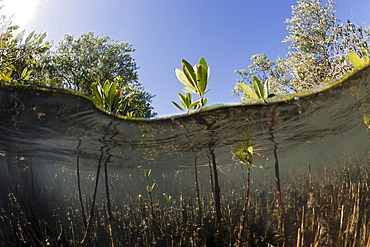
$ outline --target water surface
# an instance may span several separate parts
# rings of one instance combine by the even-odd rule
[[[12,246],[42,244],[46,245],[75,246],[82,242],[88,246],[110,246],[112,242],[119,246],[229,246],[237,242],[247,183],[247,166],[237,161],[233,154],[248,137],[255,150],[250,179],[250,197],[248,203],[247,218],[240,245],[281,246],[301,246],[318,242],[323,246],[363,243],[369,238],[369,211],[365,209],[370,200],[369,187],[369,127],[363,120],[370,116],[369,101],[370,68],[328,87],[307,94],[262,101],[253,101],[246,105],[217,107],[190,115],[148,120],[134,120],[118,118],[101,111],[88,99],[82,96],[56,90],[47,90],[28,87],[0,86],[0,196],[1,220],[4,226],[0,231],[0,245]],[[276,181],[277,175],[281,184],[282,209],[277,196]],[[221,226],[217,219],[217,195],[220,196]],[[355,219],[349,218],[355,211],[362,215]],[[86,225],[90,215],[93,223],[91,228]],[[327,228],[325,235],[317,230]],[[333,204],[332,208],[326,210],[327,204]]]

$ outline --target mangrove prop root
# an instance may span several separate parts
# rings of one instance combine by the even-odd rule
[[[107,164],[108,164],[110,159],[110,155],[108,153],[108,156],[105,161],[104,163],[105,179],[105,187],[106,195],[107,211],[107,215],[109,227],[109,234],[111,242],[111,246],[114,247],[116,246],[116,241],[114,233],[113,222],[113,214],[111,208],[110,196],[109,191],[108,175]],[[109,151],[109,149],[107,149],[107,154]]]
[[[77,150],[78,150],[76,163],[77,167],[76,166],[77,178],[77,182],[79,199],[83,221],[84,228],[86,229],[87,225],[85,213],[82,196],[81,187],[80,169],[80,165],[79,161],[81,152],[80,148],[81,144],[81,137],[84,133],[85,131],[81,134],[82,135],[77,137],[78,143]]]
[[[246,194],[242,211],[239,228],[238,238],[236,243],[235,246],[242,246],[242,239],[245,226],[245,222],[247,217],[247,210],[249,201],[250,187],[250,174],[251,170],[250,166],[248,166],[247,175],[247,181],[245,185]]]
[[[279,163],[277,153],[277,148],[278,144],[274,139],[274,128],[273,128],[275,124],[274,117],[274,113],[276,106],[273,106],[270,110],[269,117],[270,115],[269,128],[269,132],[270,136],[269,140],[274,144],[273,153],[274,153],[275,169],[276,190],[277,199],[278,203],[278,208],[280,216],[279,223],[279,228],[281,229],[281,233],[284,237],[285,243],[286,245],[288,242],[288,237],[285,233],[286,226],[285,228],[285,226],[286,222],[284,218],[284,208],[282,200],[279,170]]]
[[[216,216],[216,223],[215,221],[216,229],[216,235],[217,241],[220,245],[222,242],[221,223],[222,218],[221,209],[220,194],[220,190],[218,178],[217,167],[216,160],[213,147],[211,148],[209,152],[211,158],[213,171],[214,177],[214,200]]]
[[[96,203],[96,198],[98,187],[99,178],[101,167],[103,157],[104,153],[105,144],[103,144],[100,149],[101,153],[99,160],[97,171],[96,178],[93,195],[91,208],[85,231],[84,236],[80,244],[83,245],[85,244],[87,239],[90,234],[92,224],[93,220],[94,212],[94,207]],[[104,137],[102,137],[103,142],[104,141]]]

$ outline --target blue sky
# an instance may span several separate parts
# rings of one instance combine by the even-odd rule
[[[288,34],[284,21],[291,16],[291,6],[296,4],[295,0],[235,0],[229,1],[209,0],[27,0],[3,0],[5,6],[3,10],[9,16],[14,13],[13,23],[19,25],[28,32],[34,30],[48,33],[48,40],[54,40],[55,45],[62,39],[65,34],[73,34],[76,38],[82,34],[92,31],[98,36],[108,36],[121,42],[129,42],[136,50],[132,55],[139,67],[139,81],[145,86],[145,90],[157,96],[153,100],[153,106],[160,117],[181,113],[172,105],[171,100],[178,101],[177,93],[181,91],[183,87],[174,74],[174,68],[180,68],[182,57],[192,64],[197,63],[200,57],[204,56],[211,68],[211,75],[209,87],[213,89],[206,95],[209,99],[209,104],[234,104],[238,102],[233,96],[231,91],[234,87],[238,75],[233,71],[245,68],[250,64],[250,58],[252,54],[264,53],[274,61],[278,56],[285,56],[286,48],[281,42]],[[370,24],[370,0],[337,0],[337,18],[344,22],[349,19],[359,25]]]

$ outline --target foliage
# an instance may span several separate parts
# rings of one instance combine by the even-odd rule
[[[209,81],[210,75],[210,69],[208,66],[204,57],[202,57],[196,65],[192,66],[184,59],[182,59],[182,70],[176,68],[175,71],[177,77],[180,82],[186,87],[182,90],[188,94],[185,95],[179,94],[180,100],[184,108],[189,112],[189,110],[195,109],[199,108],[200,111],[207,103],[207,99],[203,96],[210,90],[206,90]],[[192,102],[192,98],[191,93],[199,94],[199,100],[195,102]],[[172,101],[175,106],[181,110],[183,110],[178,104]]]
[[[44,53],[49,49],[50,44],[44,41],[47,33],[38,34],[33,31],[25,37],[25,32],[24,30],[20,32],[14,37],[14,31],[20,28],[19,26],[10,24],[3,22],[2,24],[0,38],[0,57],[1,61],[0,68],[0,79],[9,83],[28,83],[33,71],[29,68],[28,64],[33,62],[36,55]]]
[[[46,79],[46,83],[53,85],[63,85],[63,87],[77,90],[86,93],[90,93],[92,83],[97,81],[101,83],[107,80],[112,81],[115,77],[120,76],[128,82],[133,82],[137,80],[137,67],[130,53],[134,51],[130,44],[124,42],[120,43],[107,37],[96,37],[93,32],[81,35],[79,38],[75,39],[73,35],[65,35],[63,40],[61,40],[55,50],[50,51],[39,59],[38,67],[39,71],[38,76],[42,80]]]
[[[342,76],[352,68],[347,59],[349,52],[353,51],[364,57],[364,53],[369,53],[370,37],[370,29],[359,27],[349,21],[343,25],[335,16],[335,3],[331,0],[327,0],[325,4],[320,0],[298,0],[296,6],[292,6],[292,17],[286,20],[289,35],[282,42],[288,44],[286,58],[280,58],[273,62],[263,54],[254,55],[251,59],[253,64],[249,65],[247,70],[235,71],[241,78],[238,83],[252,84],[253,75],[264,81],[269,78],[272,83],[272,92],[277,93],[292,93],[314,88],[322,85]],[[237,88],[233,91],[243,100],[246,99],[244,92]]]
[[[56,49],[38,57],[37,61],[33,64],[35,73],[31,80],[35,83],[66,88],[79,91],[94,97],[100,105],[106,107],[108,111],[127,116],[148,118],[157,115],[152,111],[151,100],[154,96],[144,91],[143,86],[138,82],[137,68],[136,64],[131,55],[134,50],[130,44],[123,42],[119,42],[108,37],[95,37],[93,32],[81,35],[77,40],[71,35],[65,35],[64,39],[60,42]],[[104,98],[103,94],[110,95],[114,88],[120,92],[120,101],[116,97],[115,106],[105,100],[109,98]]]
[[[270,98],[275,96],[275,94],[269,94],[270,90],[270,82],[268,78],[263,84],[262,84],[260,80],[255,76],[253,78],[253,89],[249,86],[243,83],[238,83],[237,86],[240,89],[244,92],[244,94],[249,96],[250,98],[255,99],[265,99]]]

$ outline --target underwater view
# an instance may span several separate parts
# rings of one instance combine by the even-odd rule
[[[370,67],[322,89],[305,94],[265,100],[254,100],[244,105],[215,107],[198,113],[146,120],[120,118],[101,111],[88,98],[65,91],[19,86],[0,85],[0,246],[245,246],[370,246],[370,74]]]

